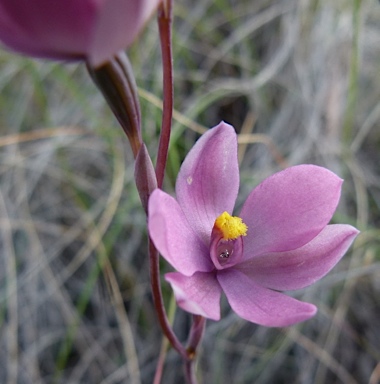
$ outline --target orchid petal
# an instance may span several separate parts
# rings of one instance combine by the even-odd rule
[[[162,0],[68,0],[62,1],[40,0],[0,0],[0,39],[10,48],[21,53],[37,57],[68,60],[86,59],[94,66],[100,65],[117,53],[131,44],[142,29],[146,21]]]
[[[189,277],[176,272],[165,274],[165,279],[171,284],[178,306],[188,312],[214,320],[220,320],[220,306],[221,288],[214,274],[206,273],[196,273]]]
[[[161,0],[107,0],[103,0],[103,5],[97,21],[93,35],[91,48],[89,52],[89,61],[95,66],[103,63],[114,54],[123,49],[131,45],[153,12],[157,7]]]
[[[300,247],[307,243],[320,233],[330,220],[338,204],[343,180],[327,169],[312,165],[298,165],[277,173],[265,180],[252,191],[244,205],[240,216],[248,227],[248,235],[244,240],[244,260],[264,253],[289,251]]]
[[[205,244],[209,245],[211,232],[216,218],[224,211],[232,213],[239,187],[239,175],[237,153],[237,137],[234,128],[222,121],[218,126],[206,132],[197,142],[186,157],[182,165],[177,179],[176,188],[177,199],[191,226],[200,236]]]
[[[156,247],[165,259],[177,270],[183,274],[189,276],[198,271],[207,272],[213,270],[213,265],[206,247],[195,234],[189,225],[181,209],[175,199],[161,190],[157,189],[152,192],[149,200],[148,209],[148,227],[150,236]]]
[[[98,5],[93,1],[84,1],[70,0],[63,2],[54,2],[50,0],[41,0],[33,3],[28,0],[5,0],[0,3],[0,37],[3,42],[13,49],[17,51],[39,57],[61,58],[65,59],[76,55],[84,57],[83,53],[88,45],[90,36],[88,31],[92,30],[93,21],[96,17]]]
[[[251,259],[235,267],[261,285],[268,288],[278,290],[294,290],[303,288],[312,284],[327,274],[343,256],[359,232],[356,228],[348,225],[335,225],[329,225],[318,235],[314,239],[304,246],[293,251],[265,254]]]
[[[308,319],[315,315],[317,310],[315,306],[311,304],[302,302],[278,292],[262,287],[238,270],[229,269],[218,272],[217,278],[221,286],[227,297],[229,303],[234,311],[242,318],[257,324],[270,327],[285,327]]]

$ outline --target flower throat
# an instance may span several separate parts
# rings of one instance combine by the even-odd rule
[[[223,212],[215,221],[211,236],[210,251],[211,258],[215,266],[218,270],[230,267],[240,261],[243,255],[243,242],[242,237],[247,235],[248,226],[240,219],[242,218],[230,216],[227,212]]]

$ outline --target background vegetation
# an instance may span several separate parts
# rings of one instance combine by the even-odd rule
[[[223,301],[223,320],[208,323],[198,362],[199,380],[204,383],[367,383],[374,384],[380,382],[380,129],[380,4],[374,0],[204,0],[200,1],[176,0],[174,10],[174,37],[176,112],[165,188],[171,192],[181,161],[202,131],[224,120],[234,125],[239,134],[241,173],[240,204],[262,179],[286,166],[303,163],[319,164],[331,169],[345,179],[341,201],[334,221],[356,225],[362,231],[351,250],[334,270],[318,284],[297,293],[296,297],[315,303],[319,309],[317,316],[308,322],[284,329],[269,329],[249,323],[237,317]],[[126,138],[81,64],[66,65],[24,58],[2,50],[0,56],[0,381],[7,384],[49,383],[151,383],[162,339],[153,309],[149,286],[145,217],[133,181],[133,158]],[[143,119],[143,134],[151,152],[155,156],[160,123],[161,67],[156,25],[154,19],[129,52],[140,90]],[[163,383],[183,383],[182,368],[176,354],[169,350]],[[182,339],[186,337],[190,317],[178,309],[175,318],[175,328]],[[169,306],[171,291],[164,282],[164,290]],[[170,268],[162,262],[162,271]]]

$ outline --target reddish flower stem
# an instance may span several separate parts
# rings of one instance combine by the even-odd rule
[[[196,384],[197,380],[195,374],[194,366],[196,359],[196,351],[199,344],[203,336],[205,328],[206,320],[204,317],[197,315],[193,315],[193,321],[189,336],[188,345],[186,349],[188,356],[188,360],[184,362],[185,366],[185,373],[188,384]]]
[[[163,71],[163,111],[161,131],[159,142],[156,167],[157,188],[161,188],[163,184],[168,153],[172,122],[174,99],[173,67],[172,44],[172,0],[163,0],[158,10],[158,24],[160,37]],[[197,383],[194,372],[194,359],[197,347],[203,335],[205,320],[202,316],[194,316],[192,327],[190,331],[188,347],[186,348],[181,344],[174,332],[168,320],[163,300],[160,280],[159,259],[159,253],[150,239],[149,241],[150,270],[151,280],[151,286],[156,312],[163,332],[172,346],[180,355],[183,359],[185,364],[185,374],[189,384],[193,384]],[[162,376],[163,362],[159,362],[159,372],[156,372],[155,382]]]
[[[172,8],[172,0],[167,0],[162,2],[158,10],[158,21],[162,56],[163,70],[163,111],[162,124],[157,157],[156,171],[157,187],[161,189],[163,182],[167,159],[171,128],[173,109],[173,74],[172,57],[171,34]],[[172,346],[186,362],[189,359],[187,350],[178,339],[173,330],[169,322],[165,308],[161,288],[159,264],[159,254],[152,241],[149,239],[150,276],[153,299],[159,322],[163,332]],[[156,372],[155,382],[159,380],[162,374],[163,362],[159,362],[158,368],[159,372]]]
[[[173,100],[174,96],[173,87],[173,67],[171,37],[172,13],[172,0],[164,0],[161,4],[158,10],[158,21],[162,56],[163,72],[163,112],[161,132],[160,137],[157,158],[156,171],[157,187],[161,189],[163,182],[167,159],[171,128],[173,109]],[[184,360],[188,360],[188,354],[186,349],[180,342],[174,333],[168,319],[163,301],[160,278],[159,261],[159,254],[152,241],[149,238],[150,273],[151,279],[151,287],[157,315],[163,332],[172,346],[181,356]]]
[[[161,4],[158,10],[158,22],[162,57],[163,73],[163,109],[162,124],[158,150],[156,168],[156,172],[158,188],[161,188],[163,183],[167,159],[172,123],[174,93],[173,76],[172,37],[172,32],[171,28],[172,24],[172,0],[164,0]]]
[[[207,319],[199,315],[193,315],[193,321],[191,329],[189,335],[188,345],[187,348],[187,352],[190,359],[194,359],[195,357],[196,350],[203,336],[205,328],[206,320]]]
[[[197,380],[195,375],[194,364],[194,360],[187,360],[189,361],[185,361],[185,374],[186,380],[188,384],[197,384]]]
[[[172,346],[181,356],[185,360],[189,359],[187,351],[178,339],[173,331],[168,319],[165,308],[163,300],[160,280],[159,261],[159,255],[152,241],[149,238],[149,246],[150,268],[151,287],[153,296],[154,303],[156,311],[162,330]]]

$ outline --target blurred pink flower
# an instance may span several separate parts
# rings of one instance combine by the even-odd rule
[[[114,54],[130,45],[161,0],[0,0],[0,40],[11,49],[24,54],[36,57],[69,60],[84,59],[94,66],[101,64]]]
[[[286,326],[311,318],[316,312],[316,306],[299,301],[280,292],[304,288],[318,280],[328,273],[344,254],[358,233],[357,229],[349,225],[328,225],[339,201],[342,180],[327,169],[312,165],[302,165],[291,167],[266,179],[250,193],[238,217],[231,217],[239,187],[239,174],[237,156],[237,137],[233,127],[222,122],[201,137],[187,156],[180,170],[176,184],[176,199],[156,188],[149,200],[148,228],[152,240],[162,255],[178,272],[169,273],[164,276],[173,288],[178,305],[186,311],[215,320],[220,320],[220,298],[223,290],[234,312],[246,320],[266,326]]]

